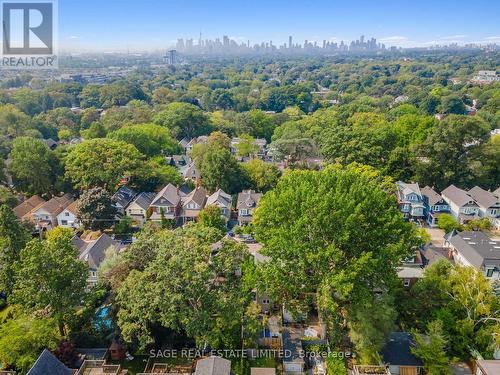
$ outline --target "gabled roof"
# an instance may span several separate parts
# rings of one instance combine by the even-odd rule
[[[150,205],[157,206],[176,206],[180,201],[180,195],[177,187],[169,183],[169,184],[162,189],[155,197]]]
[[[73,202],[73,198],[71,194],[68,193],[60,197],[54,197],[36,209],[34,211],[43,210],[53,216],[57,216],[60,213]]]
[[[500,201],[498,197],[497,197],[492,193],[481,188],[482,187],[475,186],[475,187],[469,190],[468,194],[482,207],[486,209],[492,206],[497,205],[498,205]]]
[[[38,195],[34,195],[17,206],[13,209],[14,214],[20,219],[21,219],[28,214],[39,207],[46,202],[46,201],[39,196]]]
[[[227,207],[230,207],[232,203],[232,198],[230,194],[225,193],[221,188],[214,193],[207,198],[207,200],[206,204],[208,205],[212,205],[218,202]]]
[[[443,190],[441,194],[442,196],[447,198],[452,202],[458,206],[460,207],[463,206],[471,201],[475,203],[473,198],[465,191],[456,187],[457,186],[451,185],[444,190]]]
[[[120,206],[124,208],[132,201],[137,194],[134,190],[124,185],[118,189],[112,197],[112,200]]]
[[[500,187],[498,188],[494,191],[493,192],[494,195],[498,198],[500,198]]]
[[[97,240],[91,241],[85,241],[80,238],[75,236],[72,241],[73,245],[79,249],[80,254],[79,259],[87,263],[90,269],[97,269],[105,257],[105,253],[108,248],[114,247],[118,253],[119,247],[119,243],[111,238],[111,237],[104,233]]]
[[[469,262],[474,266],[479,268],[486,264],[489,265],[493,265],[500,269],[500,241],[496,241],[492,239],[486,234],[480,231],[465,231],[457,233],[449,239],[449,243]]]
[[[396,366],[423,366],[422,361],[413,354],[411,352],[411,348],[415,345],[412,337],[409,333],[403,332],[392,332],[388,341],[382,350],[381,354],[384,363]]]
[[[70,375],[75,373],[75,370],[69,369],[47,349],[45,349],[38,358],[32,368],[28,371],[27,375]]]
[[[137,205],[144,210],[147,210],[151,204],[151,203],[155,197],[155,193],[146,192],[142,192],[133,200],[131,204],[135,203]]]
[[[66,207],[63,211],[66,210],[75,215],[77,214],[77,210],[76,209],[78,202],[79,201],[75,200]]]
[[[397,181],[396,184],[399,192],[405,196],[410,194],[413,193],[417,194],[419,197],[423,197],[420,189],[418,183],[406,183],[401,181]]]
[[[204,206],[207,198],[207,194],[205,189],[203,187],[199,187],[194,190],[188,195],[186,197],[182,198],[183,204],[183,206],[187,205],[188,203],[193,202],[200,206],[202,209]]]
[[[195,375],[230,375],[231,367],[231,362],[228,360],[220,357],[216,357],[212,356],[204,359],[200,359],[196,365]]]
[[[431,207],[442,200],[443,200],[442,196],[435,191],[435,190],[428,186],[426,186],[420,190],[424,199],[430,207]]]
[[[255,191],[251,190],[246,190],[238,194],[237,205],[237,209],[241,209],[250,208],[256,207],[262,196],[262,193],[256,193]]]

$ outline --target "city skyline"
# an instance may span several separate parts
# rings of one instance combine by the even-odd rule
[[[463,45],[472,43],[485,45],[500,42],[500,28],[494,14],[500,13],[500,3],[480,0],[473,4],[463,1],[444,1],[437,3],[427,0],[417,3],[398,2],[383,0],[376,3],[366,1],[348,2],[319,0],[308,6],[300,2],[276,0],[271,2],[259,0],[246,4],[227,0],[215,1],[192,0],[188,2],[144,0],[140,2],[123,0],[114,0],[103,2],[89,0],[84,3],[73,0],[59,0],[60,45],[63,50],[78,51],[126,51],[162,50],[175,47],[178,38],[198,40],[201,31],[203,40],[214,40],[224,35],[240,44],[249,41],[251,46],[272,40],[277,46],[288,42],[288,37],[292,34],[294,40],[303,44],[304,40],[321,44],[325,41],[332,43],[349,42],[356,39],[361,35],[369,35],[388,47],[393,46],[406,48],[454,44]],[[486,17],[469,17],[470,7],[486,10]]]

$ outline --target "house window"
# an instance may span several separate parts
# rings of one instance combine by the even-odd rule
[[[67,220],[62,220],[61,223],[63,225],[67,225],[68,224]]]
[[[246,209],[241,209],[240,212],[241,215],[248,215],[248,210]]]
[[[491,269],[487,269],[487,270],[486,276],[488,277],[492,277],[493,275],[493,271],[495,270]]]
[[[269,302],[269,299],[263,299],[262,302],[264,304],[269,304],[270,300]]]
[[[404,287],[409,287],[410,285],[410,279],[404,279]]]

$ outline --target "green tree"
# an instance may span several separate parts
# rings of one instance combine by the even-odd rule
[[[57,324],[52,318],[35,318],[23,316],[19,316],[11,319],[0,325],[0,362],[14,367],[21,374],[26,374],[34,364],[41,352],[45,349],[52,350],[56,349],[60,339],[60,336],[57,331]]]
[[[18,199],[14,193],[8,188],[0,185],[0,205],[4,205],[8,206],[12,208],[16,206],[19,202]]]
[[[115,221],[116,209],[112,202],[111,195],[103,188],[96,187],[85,191],[78,200],[76,210],[78,219],[86,229],[99,230],[103,230],[112,226]]]
[[[440,111],[443,113],[448,114],[452,114],[463,115],[465,112],[465,105],[460,97],[459,97],[455,95],[450,95],[442,98],[440,107]]]
[[[18,267],[16,268],[15,283],[11,298],[12,302],[21,305],[27,311],[33,311],[47,309],[57,322],[61,336],[65,336],[65,323],[79,305],[84,297],[88,270],[87,265],[78,259],[78,252],[71,242],[71,233],[60,232],[60,234],[44,241],[36,239],[30,241],[22,251]]]
[[[199,108],[192,104],[175,102],[167,105],[164,110],[157,114],[154,118],[154,123],[161,125],[166,126],[177,139],[198,137],[198,136],[210,133],[211,127],[208,116]]]
[[[116,131],[109,133],[107,137],[129,143],[135,146],[139,152],[147,156],[166,155],[172,155],[178,152],[179,148],[177,143],[170,135],[169,131],[163,126],[152,124],[141,124],[122,128]]]
[[[243,181],[241,169],[238,163],[229,150],[218,147],[209,147],[203,155],[195,160],[195,164],[199,171],[200,172],[202,184],[208,191],[213,192],[219,189],[226,191],[231,194],[241,191],[242,186],[247,182]]]
[[[396,280],[395,271],[401,260],[408,256],[420,242],[411,225],[405,222],[396,208],[394,199],[386,190],[388,185],[374,169],[365,166],[351,165],[344,167],[333,165],[321,171],[293,171],[285,173],[275,188],[264,195],[254,215],[254,227],[257,238],[264,246],[262,253],[272,259],[260,270],[265,289],[274,301],[287,304],[287,310],[300,312],[308,308],[308,296],[315,295],[320,314],[329,324],[330,336],[339,338],[340,321],[346,319],[354,324],[356,318],[349,316],[348,311],[366,312],[367,307],[359,305],[359,301],[371,300],[374,288],[384,289]]]
[[[460,225],[457,221],[453,216],[449,214],[444,213],[439,216],[438,225],[438,227],[444,231],[445,233],[449,233],[453,230],[458,230],[462,227]]]
[[[476,162],[477,149],[489,139],[490,128],[486,122],[478,117],[451,115],[440,121],[426,139],[417,149],[418,162],[416,164],[416,180],[423,185],[434,186],[438,189],[443,189],[451,184],[466,186],[470,185],[473,174],[470,167]]]
[[[226,224],[225,220],[222,215],[222,213],[219,207],[214,205],[208,205],[200,212],[199,217],[199,225],[206,227],[214,228],[220,231],[222,237],[226,233]]]
[[[53,177],[51,167],[51,152],[45,143],[41,140],[28,137],[19,137],[14,140],[12,150],[10,154],[11,163],[10,168],[15,184],[19,187],[19,189],[30,194],[44,194],[52,190]]]
[[[411,349],[413,354],[422,360],[426,372],[431,375],[450,375],[450,361],[446,353],[448,342],[443,329],[443,323],[439,320],[430,322],[427,326],[427,330],[425,336],[417,332],[419,331],[413,331],[412,334],[416,344],[416,347]]]
[[[278,168],[273,164],[265,162],[259,159],[253,159],[249,161],[241,164],[242,169],[246,174],[253,189],[261,192],[265,192],[275,187],[278,181],[281,174]]]
[[[0,290],[9,293],[11,292],[14,284],[14,274],[15,276],[14,265],[19,259],[21,251],[29,240],[30,236],[28,232],[18,220],[17,218],[9,207],[5,205],[1,205],[0,208]]]
[[[258,147],[255,143],[255,139],[251,136],[247,134],[243,134],[239,136],[239,143],[235,146],[236,148],[236,155],[239,157],[245,157],[252,156],[258,151]]]
[[[183,332],[196,341],[200,345],[207,343],[213,348],[228,348],[238,344],[240,339],[242,318],[251,300],[249,291],[243,288],[241,279],[235,271],[240,268],[246,256],[243,247],[231,241],[222,241],[215,254],[212,245],[220,237],[220,233],[214,228],[201,227],[195,223],[173,231],[161,231],[154,235],[161,237],[156,258],[147,265],[144,271],[133,270],[119,289],[117,300],[120,309],[118,313],[118,322],[123,336],[127,341],[136,340],[144,346],[149,343],[157,332],[152,327],[164,327],[176,332]],[[159,294],[163,298],[156,298]]]
[[[134,146],[124,142],[110,139],[92,139],[77,145],[70,151],[66,159],[66,176],[73,182],[74,186],[80,189],[88,189],[94,187],[101,187],[113,191],[122,179],[131,177],[138,173],[143,164],[141,155]]]

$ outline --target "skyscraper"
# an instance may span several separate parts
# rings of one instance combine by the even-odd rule
[[[292,47],[292,36],[289,36],[289,41],[288,46],[290,50]]]

